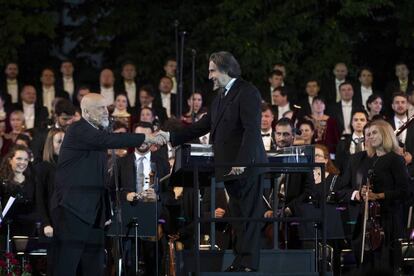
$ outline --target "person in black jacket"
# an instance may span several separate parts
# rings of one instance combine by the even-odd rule
[[[135,147],[140,146],[143,142],[152,143],[160,142],[161,140],[150,135],[123,133],[108,133],[102,129],[109,126],[108,112],[104,96],[94,93],[90,93],[81,100],[82,119],[72,125],[68,128],[60,150],[59,159],[55,177],[55,189],[52,197],[51,210],[54,227],[53,252],[54,252],[53,269],[53,275],[75,275],[77,271],[86,275],[103,275],[104,252],[103,247],[104,236],[103,227],[106,220],[106,191],[105,186],[107,149],[112,148]]]
[[[41,227],[40,235],[49,238],[53,238],[53,226],[50,211],[50,205],[55,183],[55,175],[57,162],[61,144],[65,134],[63,129],[52,128],[49,132],[45,144],[43,152],[43,161],[35,165],[34,169],[36,173],[36,206],[40,217]],[[53,275],[52,269],[52,257],[53,253],[51,251],[52,248],[48,248],[47,262],[48,270],[48,275]]]
[[[246,163],[251,164],[268,162],[260,133],[261,119],[261,97],[257,88],[240,78],[241,72],[239,64],[230,52],[218,52],[211,55],[209,60],[209,77],[220,90],[219,94],[213,102],[210,111],[197,122],[182,130],[171,133],[172,146],[179,145],[210,132],[210,141],[213,145],[215,162],[222,163]],[[255,217],[259,218],[264,211],[263,203],[261,199],[263,187],[261,179],[262,168],[235,167],[230,166],[214,168],[217,181],[223,181],[230,198],[230,216],[248,218]],[[236,257],[227,271],[254,271],[259,269],[260,251],[260,235],[261,223],[254,222],[232,223],[235,236],[234,250]]]
[[[362,268],[381,267],[390,268],[397,272],[401,261],[401,247],[399,239],[402,238],[403,232],[402,215],[402,204],[406,198],[408,190],[408,173],[396,138],[393,132],[391,125],[382,120],[374,120],[370,125],[366,136],[370,146],[373,150],[373,155],[367,168],[367,178],[372,186],[368,189],[366,185],[363,185],[360,191],[353,192],[353,196],[357,199],[374,201],[380,204],[380,215],[379,222],[383,229],[384,235],[380,248],[373,250],[365,251],[363,264]],[[363,213],[362,211],[355,227],[354,240],[361,239],[362,234],[362,221]],[[359,264],[361,258],[361,246],[354,251]],[[369,240],[365,241],[369,244]]]
[[[16,199],[3,220],[10,222],[10,232],[11,236],[35,236],[36,232],[36,227],[37,215],[35,209],[35,182],[28,167],[31,153],[25,146],[15,145],[4,158],[0,167],[0,180],[1,178],[0,191],[1,203],[4,207],[11,196]],[[2,235],[6,235],[5,231],[8,227],[1,227]]]

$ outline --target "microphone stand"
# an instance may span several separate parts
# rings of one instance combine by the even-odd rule
[[[178,105],[176,117],[179,119],[182,113],[182,109],[183,89],[183,71],[184,55],[184,51],[185,39],[186,31],[182,31],[181,33],[180,31],[180,39],[181,37],[180,44],[180,60],[178,68],[179,68],[178,90],[177,93],[177,105]]]
[[[192,88],[191,105],[191,113],[192,123],[194,123],[196,118],[196,113],[194,110],[194,104],[195,86],[196,88],[195,82],[196,82],[195,78],[195,74],[196,56],[196,50],[194,49],[191,50],[192,54]]]
[[[116,165],[116,156],[115,149],[111,149],[111,159],[112,173],[114,178],[116,198],[115,199],[115,205],[116,231],[115,240],[116,238],[115,247],[115,256],[116,276],[121,276],[122,271],[126,271],[124,265],[126,264],[122,261],[123,249],[122,237],[123,235],[122,218],[121,201],[119,184],[118,175],[118,169]],[[110,123],[107,129],[108,133],[112,133],[113,129],[114,118],[110,116]]]
[[[179,109],[179,101],[180,99],[178,95],[179,78],[181,69],[180,68],[180,58],[179,37],[179,33],[178,29],[179,25],[179,21],[176,19],[174,22],[175,43],[175,53],[177,66],[176,71],[177,90],[177,94],[176,109],[177,113]]]

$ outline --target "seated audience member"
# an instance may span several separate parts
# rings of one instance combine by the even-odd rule
[[[11,131],[5,135],[6,139],[10,139],[14,144],[15,141],[17,136],[22,133],[27,133],[25,128],[25,124],[24,113],[19,110],[18,110],[11,112],[9,120],[11,128]]]
[[[30,146],[31,138],[27,135],[23,133],[22,133],[18,135],[17,136],[15,140],[15,144],[14,142],[15,145],[20,145],[24,146],[28,148],[30,148]]]
[[[160,125],[160,123],[158,119],[155,116],[153,109],[148,107],[142,107],[139,113],[139,122],[146,122],[150,123],[154,125],[154,129],[155,131],[159,129]]]
[[[129,127],[131,123],[131,114],[127,111],[128,109],[128,100],[126,94],[121,93],[116,96],[114,106],[114,110],[111,115],[116,120],[121,122],[125,124]]]
[[[158,91],[159,89],[159,95],[156,95],[161,98],[162,107],[164,107],[166,111],[168,118],[172,118],[171,117],[176,115],[176,95],[172,93],[173,85],[174,85],[173,81],[170,77],[166,76],[162,76],[159,82]]]
[[[188,111],[187,111],[182,115],[181,120],[186,124],[190,124],[199,120],[203,113],[207,112],[206,111],[203,107],[203,98],[201,93],[199,92],[195,92],[187,99]]]
[[[262,113],[261,120],[261,133],[264,146],[266,151],[275,150],[276,150],[276,143],[274,137],[273,127],[274,117],[271,106],[267,103],[262,103],[261,108]]]
[[[21,79],[19,75],[19,67],[16,62],[10,61],[12,62],[7,62],[4,71],[4,78],[0,78],[0,91],[2,98],[6,105],[10,106],[11,104],[16,103],[20,101],[19,94],[18,93],[22,86]]]
[[[37,96],[35,87],[31,85],[24,85],[20,94],[21,102],[17,103],[13,105],[13,110],[19,110],[23,111],[25,119],[25,125],[26,129],[41,128],[45,127],[47,123],[48,117],[48,112],[47,108],[38,104],[36,100]]]
[[[308,115],[312,113],[312,108],[311,108],[314,97],[318,96],[320,91],[320,85],[318,80],[314,79],[309,79],[306,84],[306,89],[305,87],[306,95],[300,102],[299,100],[299,106],[301,107],[298,113],[298,119],[300,120],[304,118],[304,116]]]
[[[11,105],[7,105],[5,100],[5,96],[0,93],[0,121],[6,120],[9,114],[9,110]]]
[[[89,86],[83,85],[79,87],[76,93],[76,106],[79,107],[80,105],[80,103],[83,97],[88,94],[91,93]]]
[[[340,99],[338,102],[333,105],[330,105],[328,109],[330,115],[336,120],[337,124],[340,134],[351,134],[351,114],[358,110],[365,110],[361,103],[358,102],[353,99],[354,92],[352,84],[349,82],[345,82],[339,85]]]
[[[13,144],[13,143],[10,139],[6,138],[6,124],[5,120],[0,120],[0,157],[4,157],[7,153],[9,150],[9,149]]]
[[[152,86],[148,85],[145,85],[139,89],[139,104],[137,107],[141,108],[146,107],[148,107],[152,109],[154,113],[156,118],[159,120],[161,125],[165,122],[168,118],[165,108],[159,105],[154,101],[155,97],[154,92]]]
[[[318,96],[314,98],[312,104],[312,114],[305,116],[305,119],[310,120],[314,124],[316,133],[315,142],[321,144],[326,145],[328,148],[331,154],[335,154],[336,150],[336,146],[339,139],[339,132],[336,121],[331,117],[325,114],[325,103],[324,99]]]
[[[297,127],[299,131],[300,134],[296,136],[296,138],[294,144],[297,145],[310,145],[315,143],[315,128],[312,122],[313,121],[306,120],[302,120],[298,122]]]
[[[11,236],[34,236],[36,233],[36,228],[37,216],[35,206],[35,181],[30,172],[29,166],[30,156],[30,151],[25,146],[15,145],[9,152],[2,161],[0,168],[0,178],[2,185],[0,185],[0,193],[2,204],[4,207],[11,196],[17,198],[4,219],[10,221]],[[2,227],[1,231],[3,235],[5,234],[7,227]]]
[[[351,125],[353,130],[352,134],[348,134],[342,135],[340,140],[337,145],[335,163],[341,174],[343,174],[349,160],[349,156],[353,154],[364,150],[364,135],[363,130],[368,121],[368,117],[365,111],[358,111],[352,114]]]
[[[59,99],[56,104],[54,113],[52,126],[49,128],[57,128],[65,130],[69,125],[73,123],[74,119],[75,108],[71,102],[67,99]],[[42,129],[35,132],[33,136],[32,144],[31,148],[33,152],[34,159],[34,163],[38,163],[38,162],[42,161],[43,152],[43,148],[49,129]]]
[[[368,113],[368,117],[369,121],[379,118],[385,119],[386,118],[382,115],[383,105],[383,101],[381,96],[377,94],[373,94],[369,96],[366,102],[366,105]]]
[[[279,87],[275,88],[272,94],[272,98],[274,103],[275,103],[272,107],[275,118],[277,120],[281,119],[285,113],[286,112],[295,110],[294,109],[294,105],[289,102],[287,93],[283,87]]]
[[[46,107],[49,113],[49,117],[52,115],[53,107],[52,101],[56,98],[62,98],[69,99],[69,94],[64,91],[59,89],[55,84],[55,74],[52,68],[46,68],[42,70],[40,81],[42,85],[37,89],[38,96],[37,94],[37,99],[38,105]]]
[[[113,104],[115,99],[116,93],[114,86],[115,82],[115,77],[112,69],[108,68],[103,68],[100,73],[99,80],[99,89],[98,87],[99,92],[105,99],[106,105],[109,106]]]

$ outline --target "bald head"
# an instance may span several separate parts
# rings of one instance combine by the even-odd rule
[[[105,99],[102,95],[95,93],[89,93],[83,97],[80,104],[82,112],[82,117],[91,123],[98,127],[106,127],[109,125],[108,112],[106,105]]]

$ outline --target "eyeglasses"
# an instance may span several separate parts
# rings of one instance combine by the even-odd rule
[[[320,154],[315,154],[315,158],[324,158],[325,160],[325,156]]]

